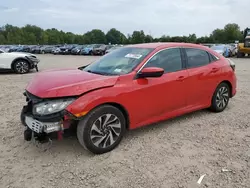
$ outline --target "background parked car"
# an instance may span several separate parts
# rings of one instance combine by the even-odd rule
[[[236,49],[237,51],[237,46],[233,44],[229,44],[227,45],[230,51],[230,55],[228,56],[232,57],[236,55],[237,54]]]
[[[44,53],[52,53],[52,50],[55,48],[52,46],[48,46],[44,48]]]
[[[81,50],[81,55],[93,55],[93,48],[97,46],[96,44],[90,44],[92,45],[88,45]]]
[[[13,52],[18,51],[16,50],[20,47],[16,46],[12,46],[12,48],[11,46],[8,52]]]
[[[71,54],[74,55],[79,55],[81,51],[81,49],[84,47],[81,45],[79,45],[75,47],[71,50]]]
[[[124,45],[118,45],[114,46],[109,49],[105,51],[105,54],[109,53],[123,46]]]
[[[28,73],[30,70],[35,68],[38,72],[38,67],[39,59],[33,54],[22,52],[6,52],[2,50],[0,50],[0,69],[7,70],[11,70],[15,72],[15,73],[22,74]]]
[[[54,55],[60,54],[61,50],[59,47],[57,47],[53,49],[52,52]]]
[[[41,46],[36,46],[31,49],[31,53],[37,54],[41,54]]]
[[[214,45],[216,46],[212,46],[211,49],[224,56],[225,57],[230,57],[230,50],[228,46],[226,45]]]
[[[100,45],[98,46],[97,44],[97,46],[93,48],[93,55],[104,55],[107,48],[107,46],[103,44],[104,45]]]

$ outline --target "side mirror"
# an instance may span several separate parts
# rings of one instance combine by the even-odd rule
[[[164,73],[164,69],[156,67],[146,67],[148,68],[144,68],[137,74],[137,78],[141,78],[156,77],[161,77]]]

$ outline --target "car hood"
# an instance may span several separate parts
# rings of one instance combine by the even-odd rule
[[[23,56],[37,56],[31,53],[21,52],[20,52],[11,52],[9,53]]]
[[[77,69],[55,69],[53,70],[49,70],[38,73],[36,75],[27,86],[26,90],[36,96],[43,98],[53,98],[60,97],[75,96],[80,95],[86,92],[97,89],[107,87],[112,87],[116,82],[119,76],[106,76],[90,73]]]

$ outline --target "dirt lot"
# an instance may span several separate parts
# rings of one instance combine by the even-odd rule
[[[45,152],[23,139],[23,127],[20,122],[19,117],[21,108],[25,103],[25,99],[22,94],[26,85],[35,73],[25,75],[5,74],[0,74],[0,107],[1,111],[0,148],[0,187],[40,188],[59,187],[106,187],[127,188],[132,187],[161,188],[193,188],[197,187],[226,188],[241,188],[250,187],[250,65],[250,59],[234,59],[237,68],[238,84],[238,92],[236,97],[231,100],[228,108],[222,113],[214,114],[205,110],[194,113],[168,121],[129,132],[125,137],[118,148],[111,152],[103,155],[95,156],[83,150],[75,138],[66,139],[60,142],[53,142],[52,148]],[[41,61],[40,70],[63,67],[76,67],[94,61],[97,57],[43,55],[39,57]],[[199,177],[206,174],[200,186],[196,183]],[[232,171],[222,172],[223,167]]]

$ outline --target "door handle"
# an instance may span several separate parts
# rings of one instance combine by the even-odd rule
[[[177,79],[177,81],[183,81],[185,78],[185,76],[179,76]]]
[[[215,73],[220,70],[217,68],[212,68],[211,72],[214,73]]]

